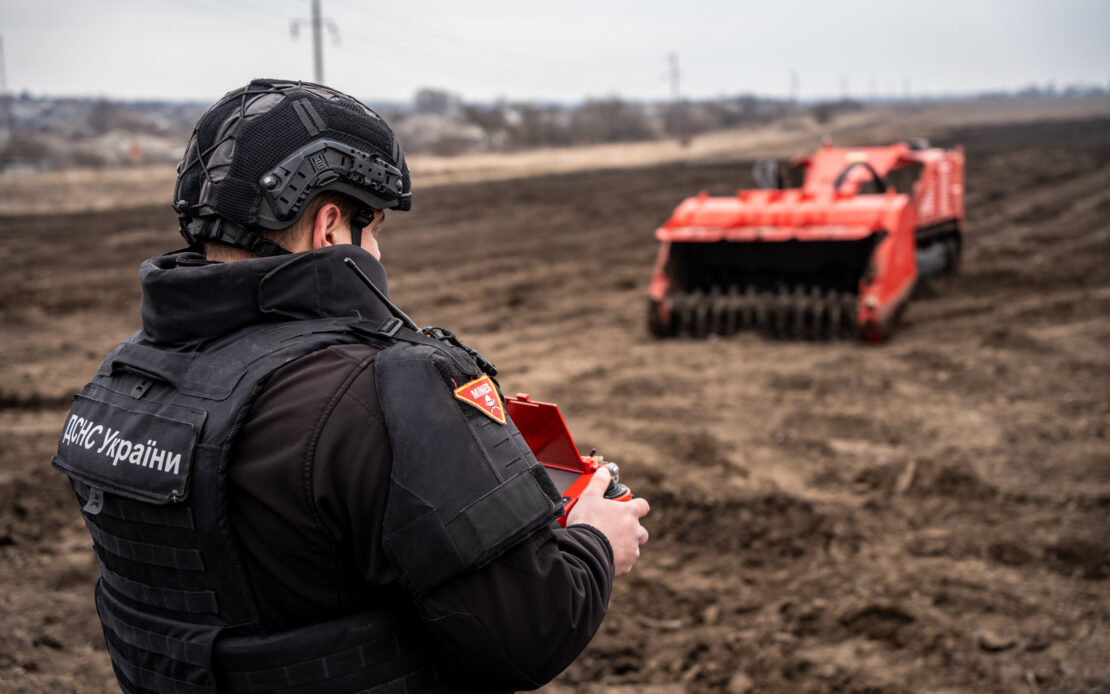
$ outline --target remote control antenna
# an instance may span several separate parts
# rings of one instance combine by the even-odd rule
[[[358,266],[350,257],[345,257],[343,261],[375,295],[379,299],[383,302],[392,315],[401,320],[404,326],[420,333],[420,328],[402,311],[392,303],[386,296]]]

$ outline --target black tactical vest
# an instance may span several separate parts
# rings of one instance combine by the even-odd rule
[[[381,610],[274,634],[266,634],[230,524],[227,503],[229,451],[261,381],[275,369],[310,352],[335,344],[366,342],[382,348],[376,360],[379,395],[394,451],[391,488],[385,514],[384,546],[415,603],[445,580],[480,567],[558,516],[562,509],[559,495],[511,422],[504,426],[446,397],[424,402],[412,394],[469,381],[482,372],[464,350],[398,326],[395,319],[381,324],[336,318],[252,326],[193,352],[165,351],[146,342],[140,332],[111,353],[94,378],[74,400],[53,464],[69,476],[95,547],[101,573],[96,589],[96,604],[117,678],[126,693],[201,694],[212,692],[453,692],[470,690],[450,680],[411,605]]]

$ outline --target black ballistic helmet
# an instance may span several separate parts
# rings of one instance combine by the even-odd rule
[[[353,97],[321,85],[284,80],[260,79],[225,95],[199,119],[178,168],[173,207],[179,216],[181,233],[192,246],[210,240],[241,247],[264,256],[288,252],[259,235],[262,231],[286,229],[299,219],[311,199],[325,190],[346,194],[364,206],[351,221],[357,237],[373,217],[373,209],[411,209],[411,179],[401,148],[387,122]]]

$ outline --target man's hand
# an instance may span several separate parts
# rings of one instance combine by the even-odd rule
[[[609,471],[602,466],[594,475],[589,484],[580,496],[567,518],[567,526],[578,524],[587,524],[602,532],[608,539],[613,550],[615,573],[618,577],[629,572],[640,555],[640,546],[648,541],[649,533],[640,523],[640,519],[650,511],[648,501],[641,498],[634,498],[628,501],[607,500],[603,496],[611,478]]]

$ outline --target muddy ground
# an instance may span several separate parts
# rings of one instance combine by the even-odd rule
[[[652,502],[651,541],[633,572],[617,584],[610,614],[590,648],[547,691],[944,693],[949,692],[1110,692],[1110,170],[1110,119],[951,129],[942,140],[967,146],[967,251],[960,275],[923,290],[888,346],[776,342],[753,335],[710,341],[655,341],[645,332],[645,293],[656,249],[651,232],[682,196],[704,189],[722,193],[750,184],[749,161],[590,172],[419,190],[414,213],[391,216],[382,241],[394,299],[420,322],[448,325],[499,365],[503,389],[559,402],[579,442],[621,462],[625,481]],[[0,690],[14,692],[116,692],[91,600],[96,571],[88,538],[65,482],[48,464],[68,402],[108,350],[137,327],[136,268],[142,259],[179,245],[168,206],[90,214],[0,217],[0,582]]]

